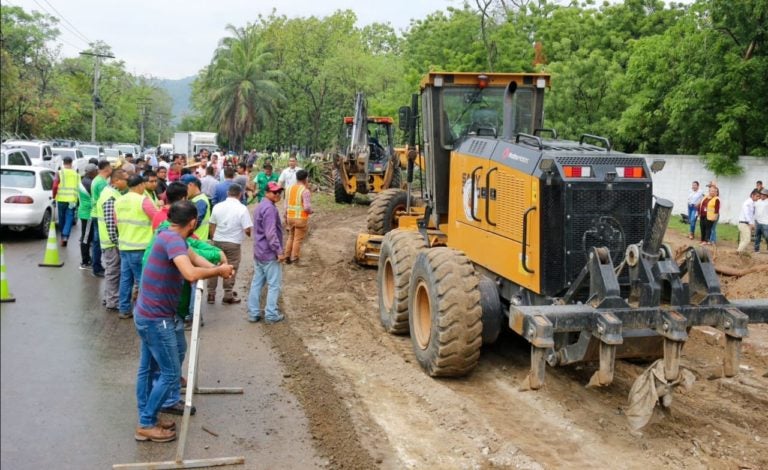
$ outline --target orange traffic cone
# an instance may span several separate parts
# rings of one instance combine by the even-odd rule
[[[7,302],[15,302],[15,299],[9,291],[7,277],[6,268],[4,258],[4,248],[2,244],[0,244],[0,302],[4,303]]]
[[[58,250],[58,247],[56,231],[55,222],[51,220],[48,238],[43,262],[39,264],[39,266],[48,267],[61,267],[65,264],[60,261]]]

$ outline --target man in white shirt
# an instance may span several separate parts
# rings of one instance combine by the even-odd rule
[[[704,197],[704,193],[699,190],[699,182],[693,180],[691,190],[689,194],[687,202],[689,223],[690,224],[689,239],[694,239],[697,218],[700,204]]]
[[[768,247],[768,189],[764,188],[760,192],[760,199],[755,202],[755,227],[756,229],[755,234],[754,251],[759,254],[761,238],[766,239],[766,244]]]
[[[740,235],[739,240],[739,244],[737,250],[738,253],[746,253],[751,237],[751,231],[755,225],[754,217],[755,215],[755,203],[760,197],[758,190],[753,190],[748,198],[743,202],[739,218],[739,231]]]
[[[282,171],[280,175],[278,180],[278,184],[285,189],[286,193],[291,188],[289,187],[297,183],[296,174],[301,168],[297,166],[297,160],[295,156],[291,156],[288,162],[289,166]]]
[[[214,206],[210,218],[210,234],[213,244],[223,250],[229,263],[234,267],[234,274],[229,278],[223,279],[224,294],[222,302],[226,304],[239,304],[241,300],[233,289],[241,257],[241,244],[246,235],[250,237],[253,223],[247,207],[240,202],[243,189],[238,184],[231,184],[228,189],[226,199]],[[207,302],[211,304],[215,303],[216,291],[218,283],[218,278],[208,280],[208,293]]]

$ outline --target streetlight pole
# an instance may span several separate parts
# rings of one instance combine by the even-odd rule
[[[98,96],[99,67],[101,58],[114,58],[113,55],[89,52],[80,52],[80,55],[92,56],[95,57],[94,82],[93,85],[92,108],[92,119],[91,140],[94,144],[96,141],[96,119],[97,101],[100,101]]]

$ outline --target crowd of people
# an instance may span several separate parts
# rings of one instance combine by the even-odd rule
[[[223,291],[222,304],[240,304],[241,299],[234,287],[241,261],[242,244],[250,237],[253,243],[254,272],[247,298],[247,321],[273,324],[285,320],[276,303],[281,292],[283,263],[298,265],[312,207],[307,172],[299,167],[295,156],[290,157],[287,167],[277,174],[268,160],[257,173],[254,159],[223,156],[203,150],[191,159],[181,154],[147,160],[129,155],[116,164],[93,158],[86,166],[82,178],[72,167],[72,159],[66,156],[54,182],[54,196],[57,206],[61,245],[66,248],[76,216],[81,225],[80,244],[81,270],[90,270],[95,277],[104,278],[102,306],[122,319],[133,319],[140,342],[136,390],[138,417],[135,440],[165,442],[175,439],[175,422],[159,417],[159,413],[183,414],[184,406],[180,393],[184,380],[180,372],[186,351],[185,329],[189,327],[195,299],[194,282],[207,278],[207,303],[214,305],[220,277]],[[261,292],[266,285],[267,297],[262,305]],[[251,215],[247,205],[256,203]]]
[[[742,203],[738,221],[739,237],[737,252],[741,254],[748,254],[751,240],[754,232],[753,252],[759,253],[761,241],[764,238],[768,246],[768,188],[765,188],[762,181],[758,180],[746,200]],[[701,245],[714,245],[717,240],[717,224],[719,220],[721,211],[721,205],[719,189],[714,181],[706,185],[707,191],[701,191],[699,181],[693,181],[688,198],[689,239],[693,240],[695,236],[697,219],[699,221]]]

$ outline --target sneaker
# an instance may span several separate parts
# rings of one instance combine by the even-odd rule
[[[269,325],[281,322],[285,319],[285,315],[280,314],[275,318],[265,318],[265,324]]]
[[[63,238],[61,241],[61,246],[63,247],[67,247],[68,240],[67,238]]]
[[[118,318],[123,319],[128,319],[132,317],[134,317],[133,316],[132,312],[121,312],[118,314]]]
[[[258,317],[250,317],[249,315],[248,320],[248,321],[252,323],[256,323],[261,321],[261,317],[257,316]]]
[[[80,270],[91,270],[92,268],[93,267],[89,264],[85,263],[81,263],[79,267]]]
[[[175,440],[176,436],[175,431],[168,430],[156,425],[151,428],[136,427],[135,438],[138,441],[167,442]]]
[[[158,410],[162,413],[177,415],[183,415],[185,407],[184,401],[181,400],[172,406],[168,407],[163,407]],[[196,407],[193,405],[190,410],[190,415],[196,415]]]
[[[116,307],[107,307],[105,306],[106,311],[109,312],[119,312],[119,309]]]
[[[99,272],[93,271],[92,274],[95,277],[99,278],[103,278],[105,277],[105,273],[103,272]]]
[[[234,297],[228,298],[224,298],[222,299],[222,303],[227,304],[237,304],[241,302],[241,299],[238,297],[232,296]]]

